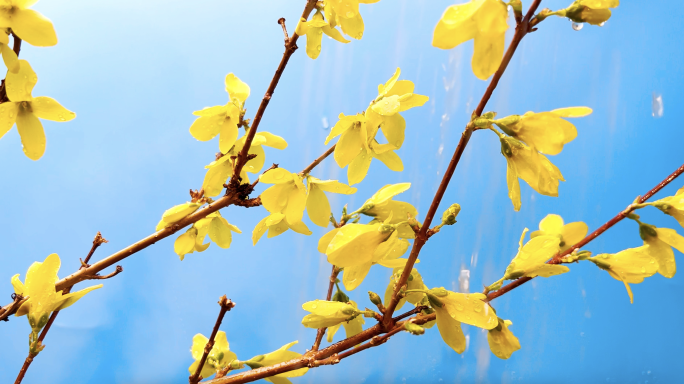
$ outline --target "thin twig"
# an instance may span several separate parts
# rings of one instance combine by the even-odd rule
[[[236,306],[234,303],[224,295],[217,301],[221,308],[213,329],[208,341],[205,347],[201,358],[194,374],[189,377],[189,384],[197,384],[201,379],[200,373],[214,345],[215,338],[221,323],[226,313]]]
[[[565,251],[557,255],[548,262],[550,264],[560,264],[562,258],[583,247],[613,226],[625,218],[634,210],[633,203],[627,209],[621,212],[573,246]],[[674,172],[640,198],[637,203],[642,204],[684,172],[684,164]],[[490,301],[495,299],[533,279],[526,276],[513,281],[496,291],[488,292],[486,301]]]
[[[281,17],[278,21],[278,25],[279,23],[282,27],[284,35],[285,45],[287,49],[287,44],[288,44],[290,39],[288,35],[287,28],[286,30],[285,18]]]
[[[462,154],[469,141],[473,131],[472,124],[469,123],[462,135],[457,147],[434,197],[422,226],[414,241],[408,260],[398,281],[390,301],[386,306],[386,311],[384,315],[383,326],[388,330],[392,325],[392,315],[399,301],[398,292],[406,284],[411,271],[423,246],[427,240],[427,233],[448,185],[460,160]],[[494,75],[488,87],[473,114],[475,116],[480,116],[512,58],[520,42],[529,32],[529,22],[542,0],[534,0],[527,13],[521,23],[517,25],[515,33],[498,69]]]
[[[332,292],[339,273],[340,269],[333,265],[331,273],[329,280],[329,284],[327,293],[326,297],[326,301],[330,301],[332,297]],[[319,348],[323,337],[327,328],[318,328],[317,333],[314,344],[311,350],[316,352]]]
[[[9,321],[9,316],[15,313],[21,306],[25,302],[29,299],[29,296],[24,296],[14,293],[11,295],[13,302],[3,307],[0,307],[0,321]]]
[[[89,278],[89,280],[106,279],[112,278],[122,272],[123,272],[123,267],[119,265],[117,265],[115,271],[109,274],[101,276],[99,275],[95,275]]]
[[[81,262],[81,266],[79,269],[83,268],[87,268],[89,265],[88,263],[96,250],[100,245],[104,243],[109,243],[107,242],[109,241],[102,237],[101,233],[98,231],[93,241],[92,246],[89,252],[84,260],[79,259]]]
[[[310,173],[312,170],[326,158],[331,154],[333,153],[336,147],[336,144],[331,147],[324,153],[316,159],[299,174],[303,176]]]

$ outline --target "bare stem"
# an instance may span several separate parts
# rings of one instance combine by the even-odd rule
[[[331,273],[329,280],[329,285],[326,298],[326,301],[330,301],[332,297],[332,292],[338,275],[340,271],[337,267],[333,265]],[[316,352],[319,348],[323,337],[327,328],[318,328],[317,333],[314,344],[311,350]]]
[[[302,176],[308,174],[319,164],[326,158],[331,154],[333,153],[336,147],[336,144],[331,147],[324,153],[316,159],[299,174],[302,175]]]
[[[221,308],[213,329],[208,341],[204,349],[202,357],[194,374],[189,377],[189,384],[197,384],[201,379],[200,373],[214,345],[215,338],[221,323],[226,313],[236,306],[234,303],[224,295],[217,301]]]
[[[392,328],[392,315],[399,301],[398,292],[406,284],[411,271],[423,246],[428,238],[427,233],[448,185],[473,132],[472,124],[468,124],[463,133],[452,158],[434,197],[422,226],[414,241],[412,249],[401,276],[396,285],[391,300],[387,303],[383,321],[383,326],[387,329]],[[512,58],[520,42],[529,32],[529,22],[542,0],[534,0],[523,20],[516,27],[515,33],[498,69],[494,75],[488,87],[473,114],[475,116],[480,116]]]

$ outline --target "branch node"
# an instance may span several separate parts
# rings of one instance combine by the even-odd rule
[[[278,25],[279,23],[282,27],[284,35],[285,44],[286,48],[290,40],[286,27],[285,22],[285,18],[281,17],[278,21]]]
[[[117,264],[115,271],[109,274],[102,276],[98,274],[94,275],[88,279],[93,280],[102,279],[102,280],[111,278],[117,275],[122,272],[123,272],[123,270],[122,266],[118,265]]]

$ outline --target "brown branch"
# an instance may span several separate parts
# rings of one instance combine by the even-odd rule
[[[278,21],[278,25],[279,23],[282,27],[284,35],[284,36],[285,43],[286,49],[290,39],[286,28],[285,20],[286,19],[281,17]]]
[[[310,173],[312,170],[326,158],[331,154],[333,153],[336,147],[336,144],[331,147],[324,153],[316,159],[299,174],[303,176]]]
[[[112,278],[122,272],[123,272],[123,267],[122,267],[119,265],[117,265],[115,271],[112,272],[112,273],[102,276],[98,274],[89,278],[89,280],[106,279]]]
[[[291,56],[298,48],[296,42],[300,36],[295,32],[288,40],[286,44],[282,59],[261,102],[256,114],[253,120],[251,129],[247,133],[243,147],[238,156],[231,180],[231,185],[237,187],[240,183],[240,173],[247,160],[248,153],[264,113],[266,109]],[[301,18],[306,19],[314,8],[316,4],[316,0],[307,0],[305,8],[302,14]]]
[[[560,264],[562,258],[583,247],[613,226],[625,218],[635,209],[632,203],[627,208],[627,209],[621,212],[579,242],[563,252],[555,256],[547,263],[552,264]],[[678,169],[649,191],[642,197],[638,199],[638,203],[642,204],[684,172],[684,164]],[[528,277],[523,277],[513,281],[496,291],[488,293],[486,301],[491,301],[524,284],[533,279]]]
[[[339,273],[340,269],[333,265],[331,273],[329,280],[329,285],[326,297],[326,301],[330,301],[332,297],[332,292]],[[317,333],[314,344],[311,350],[316,351],[319,349],[321,342],[327,328],[318,328]]]
[[[13,302],[3,307],[0,307],[0,321],[9,321],[9,317],[17,311],[21,305],[29,299],[28,295],[27,297],[14,293],[11,295]]]
[[[226,313],[236,306],[234,303],[224,295],[217,301],[221,308],[213,329],[208,341],[204,349],[202,357],[196,370],[194,374],[189,377],[189,383],[194,384],[198,383],[201,379],[200,373],[214,345],[214,341],[219,328],[222,321]]]
[[[384,315],[383,326],[388,330],[392,325],[392,315],[399,301],[398,292],[406,284],[411,271],[423,246],[428,238],[427,233],[452,176],[469,141],[473,131],[473,125],[469,123],[466,127],[435,195],[422,226],[414,241],[410,255],[396,286],[390,302],[386,304],[386,311]],[[475,116],[480,116],[512,58],[520,42],[529,32],[529,22],[542,0],[534,0],[522,22],[516,26],[516,31],[498,69],[494,75],[488,87],[473,114]]]
[[[104,243],[108,243],[108,241],[102,237],[101,233],[98,231],[93,241],[92,246],[90,250],[85,259],[86,260],[79,259],[81,262],[81,266],[79,269],[83,268],[87,268],[89,266],[88,263],[96,250],[100,245]]]

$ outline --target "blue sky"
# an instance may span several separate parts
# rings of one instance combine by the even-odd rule
[[[217,151],[217,141],[197,142],[188,132],[195,110],[227,102],[222,79],[231,71],[252,87],[246,114],[252,117],[282,55],[282,34],[276,20],[284,16],[292,32],[304,0],[224,1],[40,1],[34,8],[53,20],[61,42],[53,48],[22,47],[21,57],[29,60],[40,79],[32,94],[54,97],[79,116],[69,123],[45,122],[47,152],[38,163],[24,157],[16,128],[0,139],[0,199],[4,202],[0,257],[0,292],[9,301],[11,276],[53,252],[62,256],[61,277],[77,269],[98,230],[109,240],[94,256],[100,259],[152,233],[165,209],[188,200],[188,189],[201,187],[205,168]],[[417,267],[428,285],[457,290],[460,270],[469,270],[471,292],[498,279],[515,252],[522,228],[534,229],[547,213],[561,214],[567,222],[582,220],[594,230],[682,164],[679,111],[684,104],[683,27],[684,2],[667,0],[648,4],[624,1],[605,26],[573,30],[568,19],[550,18],[523,41],[487,108],[504,115],[586,104],[595,110],[590,117],[574,120],[580,135],[552,160],[566,176],[558,198],[541,196],[522,183],[522,211],[515,213],[506,195],[505,164],[495,135],[476,131],[443,201],[443,208],[456,201],[463,207],[457,224],[442,231],[425,245]],[[300,341],[293,349],[303,353],[313,342],[315,331],[302,327],[302,302],[323,298],[330,267],[315,245],[325,230],[310,223],[312,237],[288,233],[252,246],[250,236],[255,224],[268,213],[263,208],[228,207],[221,214],[243,230],[227,251],[212,245],[205,253],[188,255],[182,263],[173,251],[173,239],[164,240],[121,263],[125,271],[60,315],[24,383],[187,383],[192,335],[210,332],[218,311],[217,300],[224,293],[238,304],[222,324],[233,351],[242,359],[274,350],[295,339]],[[489,353],[485,333],[467,326],[468,350],[460,356],[443,344],[435,328],[420,337],[400,333],[387,344],[354,356],[338,365],[312,370],[294,383],[344,382],[569,383],[578,381],[620,383],[673,382],[682,376],[677,363],[684,332],[681,328],[683,276],[666,279],[658,274],[633,287],[636,303],[630,305],[623,285],[592,265],[571,265],[571,273],[549,279],[538,279],[493,302],[500,316],[510,319],[523,348],[506,362]],[[406,170],[392,173],[376,161],[355,196],[329,196],[337,217],[343,204],[356,208],[385,183],[412,182],[411,189],[398,197],[413,204],[424,215],[468,118],[487,85],[471,72],[472,42],[446,52],[430,46],[433,27],[451,0],[384,0],[360,7],[367,27],[362,40],[345,45],[324,38],[321,56],[314,62],[300,49],[292,58],[259,128],[284,137],[290,145],[285,151],[267,149],[267,159],[295,173],[327,149],[322,143],[339,113],[360,113],[396,68],[431,100],[425,106],[406,111],[407,139],[400,152]],[[0,348],[0,382],[13,380],[27,352],[29,327],[24,317],[0,325],[4,348]],[[585,248],[596,253],[615,252],[642,244],[634,222],[622,222]],[[384,292],[390,271],[376,265],[362,286],[348,295],[363,306],[370,306],[365,291]],[[315,177],[346,180],[346,174],[330,158],[313,172]],[[674,220],[653,209],[640,212],[645,222],[682,231]],[[654,95],[663,97],[664,115],[658,118],[651,113]],[[558,10],[570,1],[547,0],[541,6]],[[684,182],[679,179],[656,197],[672,195]]]

